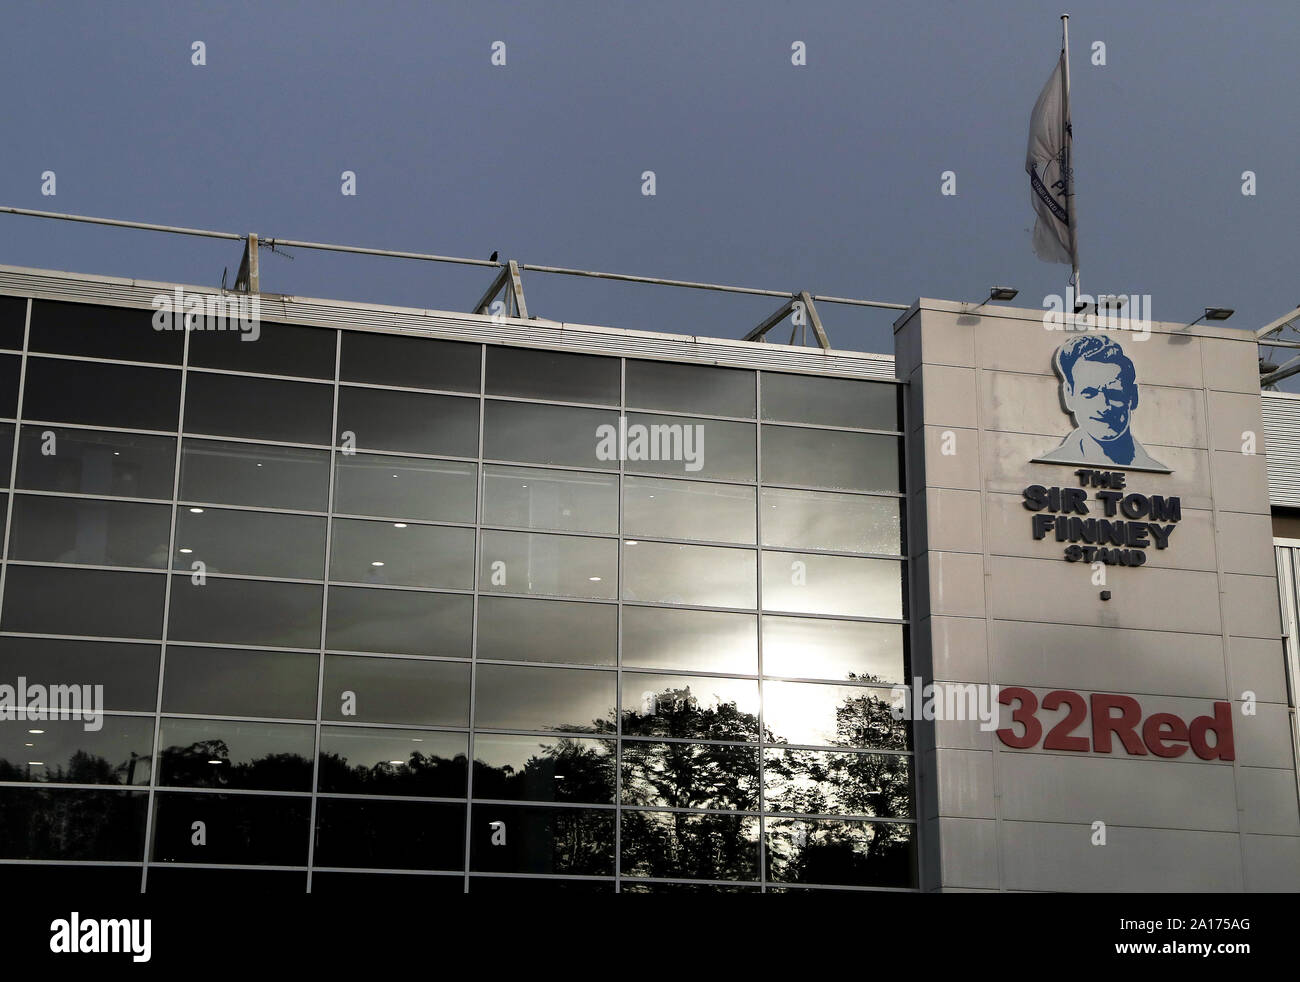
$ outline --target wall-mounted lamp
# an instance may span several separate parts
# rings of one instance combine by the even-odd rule
[[[1206,307],[1203,314],[1187,325],[1187,327],[1193,326],[1202,320],[1213,321],[1224,321],[1231,317],[1234,313],[1234,309],[1218,307]]]

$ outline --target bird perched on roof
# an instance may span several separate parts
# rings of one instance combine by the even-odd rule
[[[489,259],[489,262],[498,262],[498,251],[494,250]]]

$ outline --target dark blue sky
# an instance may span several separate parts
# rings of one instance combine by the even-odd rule
[[[621,2],[423,3],[22,3],[6,5],[0,204],[328,242],[486,258],[494,249],[521,261],[883,300],[981,299],[991,283],[1018,286],[1024,307],[1064,288],[1067,268],[1038,262],[1030,249],[1031,205],[1023,166],[1028,115],[1059,51],[1061,6],[1020,0],[865,4],[808,0]],[[1076,184],[1084,286],[1089,292],[1150,293],[1156,320],[1192,320],[1206,304],[1236,307],[1230,327],[1255,328],[1300,303],[1295,254],[1300,163],[1300,10],[1293,2],[1071,2]],[[0,216],[0,263],[215,285],[239,260],[238,244]],[[529,274],[525,279],[531,314],[574,322],[739,338],[776,301]],[[263,290],[444,309],[468,309],[488,282],[489,270],[299,251],[294,260],[263,258]],[[891,352],[890,313],[822,307],[834,346]],[[940,196],[940,172],[956,171],[958,195]],[[341,171],[357,172],[358,196],[340,195]],[[657,196],[641,196],[641,171],[657,172]],[[40,195],[40,174],[57,172],[57,197]],[[808,66],[791,66],[791,42],[807,43]],[[1257,196],[1241,195],[1241,171],[1258,174]],[[507,66],[490,65],[492,41],[507,43]],[[190,65],[192,41],[206,42],[207,66]],[[1090,65],[1094,40],[1106,42],[1107,66]]]

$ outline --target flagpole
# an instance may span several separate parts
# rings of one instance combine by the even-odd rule
[[[1064,67],[1063,78],[1063,121],[1062,146],[1065,150],[1065,172],[1067,195],[1066,199],[1069,240],[1072,263],[1072,275],[1076,306],[1081,292],[1080,274],[1078,261],[1077,230],[1075,211],[1072,151],[1072,119],[1070,109],[1069,39],[1068,30],[1069,14],[1062,14]]]

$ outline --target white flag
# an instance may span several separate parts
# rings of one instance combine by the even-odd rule
[[[1032,245],[1037,256],[1044,261],[1078,265],[1073,243],[1078,239],[1071,234],[1069,207],[1067,200],[1069,175],[1068,171],[1071,135],[1064,93],[1065,51],[1037,99],[1031,114],[1026,164],[1031,183],[1031,199],[1037,216]]]

